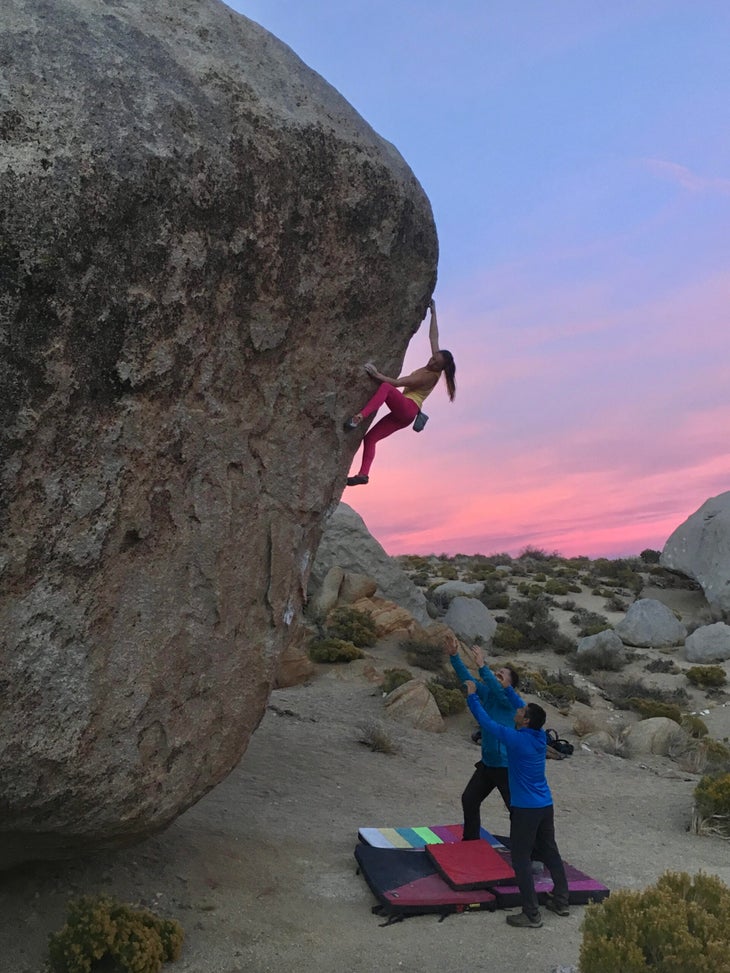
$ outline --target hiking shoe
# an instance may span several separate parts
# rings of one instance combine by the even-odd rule
[[[358,414],[348,419],[343,424],[345,431],[351,431],[358,427],[362,421],[362,417],[358,417]]]
[[[550,893],[546,897],[544,904],[545,908],[559,916],[568,916],[571,914],[568,906],[558,902]]]
[[[351,476],[347,478],[347,486],[362,485],[369,483],[369,477],[365,475],[357,475],[355,476]]]
[[[512,926],[520,928],[540,928],[543,924],[539,911],[534,918],[530,918],[526,913],[521,912],[517,914],[506,916],[506,923]]]

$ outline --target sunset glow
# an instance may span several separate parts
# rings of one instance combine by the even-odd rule
[[[376,130],[398,147],[431,198],[441,247],[437,300],[442,343],[456,355],[458,393],[453,406],[439,387],[428,400],[429,425],[420,436],[407,429],[380,443],[368,486],[346,489],[342,499],[359,511],[371,532],[390,553],[519,553],[527,544],[569,555],[621,556],[663,546],[671,532],[708,498],[728,489],[730,354],[730,129],[726,97],[730,86],[730,5],[646,0],[605,4],[455,0],[425,0],[416,7],[401,0],[293,5],[282,0],[236,0],[233,6],[281,38],[343,94]],[[430,353],[425,328],[411,342],[403,372],[424,364]]]

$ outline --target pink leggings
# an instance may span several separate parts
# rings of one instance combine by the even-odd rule
[[[390,412],[372,427],[363,439],[363,453],[359,475],[367,476],[374,458],[376,444],[381,440],[413,423],[419,410],[417,403],[413,400],[405,397],[401,391],[388,383],[382,383],[374,395],[360,411],[364,419],[376,412],[381,405],[385,404]]]

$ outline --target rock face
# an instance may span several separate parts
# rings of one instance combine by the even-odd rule
[[[688,631],[668,607],[654,599],[638,599],[629,608],[624,618],[615,626],[614,631],[625,645],[640,647],[666,648],[683,643]]]
[[[404,608],[422,625],[428,625],[430,620],[427,610],[425,597],[375,539],[370,534],[362,518],[345,503],[340,503],[328,520],[311,571],[309,593],[315,603],[332,567],[339,567],[345,572],[363,574],[377,580],[379,594]],[[331,575],[326,584],[331,586],[333,580]]]
[[[0,38],[0,264],[0,865],[132,840],[161,829],[235,767],[264,711],[279,655],[291,640],[326,511],[335,503],[359,436],[346,439],[340,425],[371,390],[360,364],[370,358],[396,369],[428,303],[435,278],[437,244],[429,202],[401,157],[284,44],[217,1],[4,0]]]
[[[661,555],[660,562],[662,566],[680,572],[697,581],[702,587],[708,603],[718,613],[730,619],[730,490],[706,501],[702,506],[674,531],[667,541]]]

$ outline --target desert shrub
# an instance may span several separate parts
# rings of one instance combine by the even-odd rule
[[[562,596],[567,595],[570,590],[568,584],[555,578],[549,578],[545,584],[545,592],[550,595],[557,596]]]
[[[647,548],[641,552],[639,556],[642,562],[646,564],[659,564],[661,553],[657,550]]]
[[[575,612],[578,607],[576,603],[573,599],[567,599],[563,602],[557,606],[566,611]]]
[[[382,689],[385,694],[390,693],[399,686],[404,684],[414,678],[410,670],[402,668],[389,668],[384,671],[384,677],[382,685]]]
[[[688,873],[668,873],[661,876],[656,884],[641,891],[619,890],[602,903],[588,907],[582,926],[583,938],[580,949],[579,966],[581,973],[716,973],[730,973],[730,955],[726,946],[730,938],[730,890],[719,878],[701,873],[692,878]]]
[[[442,716],[449,716],[457,713],[462,712],[466,709],[466,702],[463,692],[457,688],[447,688],[439,682],[435,680],[431,680],[427,684],[429,690],[433,696],[439,710]]]
[[[343,607],[334,610],[329,617],[327,627],[327,635],[333,638],[350,642],[359,647],[365,647],[374,646],[377,641],[377,632],[374,620],[368,613],[351,608]]]
[[[726,773],[730,772],[730,747],[720,741],[705,738],[701,741],[700,745],[704,752],[705,761],[705,765],[708,770],[718,773]]]
[[[570,622],[578,628],[578,637],[585,637],[613,628],[605,616],[596,613],[580,607],[571,618]]]
[[[467,580],[473,582],[486,581],[495,573],[496,569],[495,565],[490,563],[483,563],[485,564],[473,565],[467,573]]]
[[[526,637],[509,623],[499,623],[492,638],[492,643],[494,647],[505,651],[516,652],[527,648],[528,643]]]
[[[430,562],[428,558],[420,555],[398,555],[395,559],[401,567],[405,570],[427,571],[430,566]]]
[[[412,575],[411,580],[413,584],[419,587],[426,588],[430,585],[430,576],[427,571],[423,571]]]
[[[614,593],[605,601],[605,606],[606,610],[616,612],[626,612],[628,606],[627,602],[616,593]]]
[[[458,569],[452,564],[440,564],[437,570],[437,572],[440,578],[446,580],[458,580],[459,578]]]
[[[709,730],[705,722],[698,716],[690,714],[686,714],[681,717],[680,724],[692,738],[699,739],[709,735]]]
[[[400,648],[409,664],[431,671],[439,671],[443,669],[444,659],[444,651],[440,644],[424,640],[410,639],[400,643]]]
[[[573,675],[562,671],[551,673],[544,669],[534,670],[519,666],[515,666],[520,676],[520,692],[533,693],[545,701],[559,708],[564,708],[571,703],[577,700],[586,704],[590,704],[590,698],[587,692],[575,686]]]
[[[324,639],[316,639],[311,642],[309,648],[309,656],[312,661],[318,663],[347,663],[363,657],[363,652],[351,642],[336,638],[328,638]]]
[[[374,752],[389,754],[394,754],[398,752],[400,748],[393,740],[385,728],[378,721],[364,724],[361,728],[361,735],[359,742],[367,747]]]
[[[662,701],[633,697],[629,699],[630,707],[640,714],[643,719],[662,717],[670,719],[679,724],[682,724],[682,716],[680,708],[676,705]]]
[[[694,794],[696,804],[701,813],[707,816],[714,815],[730,815],[730,773],[719,775],[705,775],[696,786]]]
[[[642,563],[636,559],[619,559],[611,560],[604,558],[598,558],[591,564],[591,573],[594,584],[599,581],[604,585],[610,588],[623,587],[637,595],[641,592],[643,585],[643,579],[639,571]]]
[[[508,609],[510,602],[509,595],[506,593],[492,593],[494,594],[483,595],[481,599],[487,608],[491,610],[499,610]]]
[[[677,687],[671,691],[647,685],[639,679],[630,679],[619,682],[603,679],[597,682],[617,708],[624,709],[636,709],[633,703],[635,699],[672,703],[682,706],[688,704],[688,695],[684,689]]]
[[[657,658],[647,663],[644,667],[645,671],[652,673],[657,673],[676,674],[681,671],[674,661],[674,660],[667,658]]]
[[[510,604],[508,612],[509,625],[524,636],[525,643],[524,648],[535,647],[551,647],[561,633],[557,621],[551,616],[548,605],[543,598],[539,597],[524,601],[514,601]]]
[[[721,666],[715,665],[700,665],[696,666],[692,666],[685,674],[689,682],[696,686],[705,687],[718,687],[725,684],[727,680],[726,672]]]
[[[575,667],[580,674],[587,675],[597,670],[618,672],[623,668],[627,661],[626,652],[617,652],[604,645],[596,644],[588,651],[583,651],[575,658]]]
[[[695,804],[692,829],[698,833],[715,833],[730,837],[730,773],[723,774],[704,776],[697,785],[694,792]]]
[[[528,545],[522,550],[518,556],[518,561],[531,560],[539,562],[547,561],[560,556],[557,552],[549,553],[543,549]]]
[[[49,966],[54,973],[90,973],[101,960],[120,973],[157,973],[166,961],[178,959],[185,934],[177,920],[166,920],[145,909],[138,909],[107,896],[87,896],[70,903],[66,924],[49,939]]]
[[[576,651],[577,646],[575,640],[571,638],[563,632],[557,631],[550,644],[552,651],[559,655],[568,655]]]

